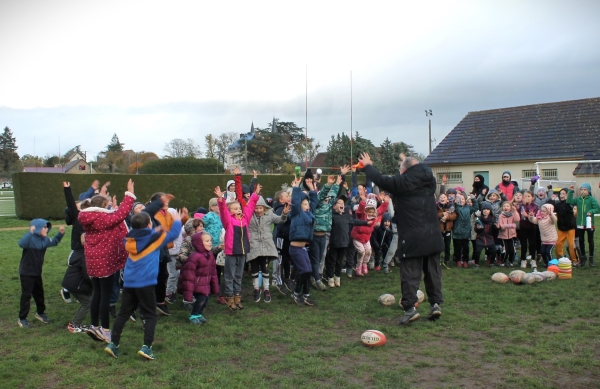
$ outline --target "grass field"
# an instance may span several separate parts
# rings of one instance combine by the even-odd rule
[[[14,192],[10,191],[0,191],[0,217],[5,216],[13,216],[15,215]]]
[[[154,347],[159,359],[148,362],[135,355],[142,342],[143,331],[140,324],[128,323],[122,336],[120,358],[115,360],[102,351],[104,345],[93,341],[85,334],[70,334],[66,328],[76,309],[76,303],[66,305],[60,297],[59,290],[69,251],[69,229],[63,243],[47,251],[44,272],[47,312],[53,323],[45,325],[29,316],[32,329],[25,330],[16,326],[20,292],[18,265],[21,253],[16,243],[25,231],[3,231],[0,235],[0,286],[0,323],[3,329],[1,376],[5,388],[93,388],[116,387],[139,388],[326,388],[594,388],[600,386],[600,336],[599,269],[595,268],[576,269],[572,279],[528,285],[494,284],[489,278],[498,268],[444,270],[444,293],[443,316],[436,323],[422,319],[407,327],[396,326],[402,312],[398,306],[384,307],[377,303],[378,296],[389,292],[400,298],[398,267],[389,276],[374,272],[361,279],[342,278],[342,288],[312,293],[317,305],[313,307],[291,305],[291,298],[275,294],[271,304],[252,302],[250,279],[245,274],[243,288],[245,310],[232,313],[211,299],[205,313],[210,322],[203,326],[191,326],[180,301],[172,307],[173,316],[159,318]],[[360,344],[360,333],[372,328],[384,331],[388,340],[386,346],[370,349]],[[418,309],[425,318],[429,304],[422,304]]]

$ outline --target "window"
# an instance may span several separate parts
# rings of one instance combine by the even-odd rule
[[[437,180],[438,182],[442,182],[442,178],[445,174],[448,178],[448,182],[458,182],[462,183],[462,172],[438,172],[437,175]]]
[[[532,169],[530,170],[522,170],[522,176],[524,179],[528,179],[533,178],[536,174],[536,170]]]
[[[80,165],[79,168],[79,170],[86,170],[86,166],[84,165]]]
[[[558,178],[558,173],[557,169],[542,169],[542,179],[547,180],[557,180]]]

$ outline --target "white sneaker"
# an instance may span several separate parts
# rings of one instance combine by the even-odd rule
[[[340,287],[341,285],[341,278],[339,277],[334,277],[334,283],[335,287]]]
[[[537,263],[534,259],[530,260],[530,265],[533,270],[534,268],[534,271],[537,271]]]
[[[526,256],[526,260],[531,260],[532,259],[531,255],[527,255],[529,256]]]
[[[335,286],[334,282],[334,278],[329,278],[328,281],[328,286],[329,288],[333,288]]]
[[[521,263],[521,268],[526,268],[527,266],[527,262],[526,260],[522,260]]]

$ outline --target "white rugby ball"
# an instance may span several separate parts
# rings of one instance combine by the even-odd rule
[[[361,341],[365,346],[372,347],[383,346],[386,342],[386,337],[381,331],[375,330],[368,330],[363,332],[361,336]]]
[[[391,294],[381,294],[383,295],[379,296],[378,302],[382,305],[386,306],[390,306],[394,304],[395,302],[395,297]]]
[[[509,281],[509,277],[506,274],[499,272],[495,273],[494,273],[491,278],[494,282],[503,284],[508,282]]]
[[[546,281],[546,277],[540,272],[534,272],[536,273],[532,273],[532,275],[535,279],[536,282],[544,282]]]
[[[424,293],[420,290],[417,290],[417,294],[418,302],[421,303],[425,301],[425,297]]]
[[[525,273],[526,275],[526,272],[521,270],[515,270],[509,273],[509,277],[514,284],[521,284],[522,278]]]
[[[556,274],[554,272],[550,271],[543,271],[542,274],[546,277],[546,281],[552,281],[556,279]]]
[[[521,282],[523,284],[532,284],[536,282],[537,282],[537,280],[533,273],[527,273],[523,275]]]

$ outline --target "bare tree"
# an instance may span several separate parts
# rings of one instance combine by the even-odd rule
[[[168,157],[175,158],[184,158],[186,157],[199,158],[203,155],[200,148],[193,139],[188,138],[187,140],[179,139],[173,139],[165,145],[164,150],[167,154]]]
[[[217,159],[217,143],[218,139],[217,139],[211,134],[209,134],[205,136],[206,156],[206,158],[210,158]]]
[[[238,139],[239,135],[234,132],[224,133],[220,134],[216,140],[216,155],[218,160],[225,164],[228,148],[231,145]]]

